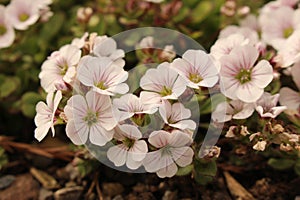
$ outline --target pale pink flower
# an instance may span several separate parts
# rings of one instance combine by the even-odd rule
[[[219,60],[222,56],[230,54],[231,50],[235,47],[237,46],[241,46],[249,44],[249,39],[240,34],[232,34],[227,37],[222,38],[218,39],[215,43],[211,48],[210,53],[215,59]]]
[[[151,145],[159,149],[148,153],[146,157],[143,161],[143,164],[147,172],[155,172],[161,178],[167,177],[171,177],[175,175],[178,169],[177,165],[181,167],[184,167],[192,163],[194,151],[187,145],[191,145],[192,140],[187,134],[177,130],[171,133],[161,130],[159,131],[155,131],[151,133],[148,140]]]
[[[178,73],[171,68],[169,63],[165,62],[160,64],[159,64],[156,69],[148,69],[145,74],[140,80],[140,85],[142,89],[146,90],[147,91],[142,91],[145,101],[148,104],[152,103],[157,104],[161,103],[162,98],[163,99],[178,99],[179,96],[185,91],[186,87],[186,83],[178,74]]]
[[[221,62],[220,81],[221,92],[226,96],[234,100],[239,99],[247,103],[255,102],[260,98],[264,91],[264,88],[272,81],[273,77],[273,69],[269,62],[265,60],[261,60],[254,66],[253,66],[257,59],[259,55],[258,50],[252,46],[248,45],[236,47],[232,50],[230,54],[222,57],[220,61]]]
[[[255,15],[251,14],[248,15],[238,23],[243,27],[247,27],[253,30],[258,32],[258,30],[259,32],[261,28],[257,17]]]
[[[125,65],[125,61],[121,58],[125,57],[125,52],[121,49],[117,49],[117,45],[116,41],[112,38],[105,35],[103,36],[96,36],[93,40],[93,44],[92,46],[93,48],[91,53],[99,57],[107,57],[113,61],[119,66],[122,67]]]
[[[293,8],[299,1],[300,0],[278,0],[274,1],[271,1],[263,6],[260,12],[263,13],[270,13],[276,10],[281,7],[285,6]]]
[[[64,109],[65,114],[68,120],[66,128],[66,133],[73,143],[77,145],[85,144],[89,138],[90,142],[96,145],[103,146],[104,145],[113,138],[113,128],[117,125],[117,121],[115,119],[113,115],[112,107],[110,97],[106,95],[102,95],[97,93],[93,91],[89,91],[85,96],[79,95],[75,95],[70,98],[67,103]]]
[[[212,112],[212,119],[216,122],[221,123],[229,121],[232,119],[244,119],[248,118],[253,114],[254,110],[254,104],[252,103],[245,103],[239,100],[234,100],[227,102],[223,102],[217,105],[216,109]]]
[[[130,118],[136,114],[152,114],[156,112],[158,108],[157,107],[150,104],[144,104],[143,98],[142,96],[138,97],[135,95],[130,93],[124,95],[119,98],[113,100],[113,106],[118,110],[119,120],[120,121]]]
[[[278,53],[279,63],[281,66],[282,67],[288,67],[295,63],[300,61],[300,30],[296,30],[298,31],[294,31],[294,32],[286,41],[281,49],[279,49]]]
[[[233,34],[240,34],[244,36],[246,38],[244,39],[249,39],[249,44],[253,44],[252,45],[256,44],[259,40],[259,39],[258,35],[256,31],[251,29],[251,28],[246,27],[242,27],[233,25],[230,25],[221,30],[220,34],[219,35],[219,39],[221,38],[225,38]]]
[[[78,66],[77,78],[83,85],[91,87],[96,93],[107,95],[124,94],[128,92],[129,88],[127,84],[122,82],[127,80],[129,74],[125,70],[110,59],[106,57],[100,57],[85,56],[81,60]]]
[[[287,107],[287,109],[292,110],[298,110],[300,107],[300,66],[300,62],[296,64],[291,68],[291,70],[292,78],[298,89],[298,91],[295,91],[287,87],[285,87],[281,88],[280,92],[280,96],[279,100],[280,104]]]
[[[146,36],[148,37],[144,37],[137,45],[137,49],[142,49],[153,48],[154,46],[154,38],[151,36]]]
[[[47,93],[48,92],[52,92],[56,90],[55,83],[63,81],[69,84],[71,84],[74,80],[76,73],[76,67],[80,59],[81,55],[81,50],[77,47],[73,45],[66,45],[62,47],[57,51],[53,52],[48,58],[42,65],[42,69],[40,75],[39,73],[39,77],[41,80],[41,85]]]
[[[165,100],[161,106],[159,108],[159,112],[164,122],[171,127],[172,127],[183,130],[186,129],[196,130],[196,124],[193,120],[187,119],[191,117],[191,112],[189,109],[185,108],[183,104],[178,102],[171,105],[171,103],[167,100]]]
[[[259,20],[261,26],[262,36],[263,40],[267,43],[273,46],[275,49],[280,50],[283,46],[287,38],[296,30],[300,28],[300,11],[299,9],[295,11],[294,9],[286,6],[282,6],[274,11],[261,14]]]
[[[114,138],[121,143],[116,145],[109,148],[107,152],[107,156],[109,160],[113,162],[116,166],[121,166],[125,164],[126,162],[126,166],[130,169],[135,169],[139,168],[142,164],[143,159],[145,158],[147,151],[148,153],[148,148],[147,143],[143,140],[139,140],[142,138],[142,134],[137,127],[132,125],[125,124],[123,125],[119,125],[119,126],[115,128],[115,131]]]
[[[253,147],[254,150],[260,151],[264,151],[266,147],[267,143],[266,141],[258,141]]]
[[[219,79],[218,74],[218,70],[210,56],[208,54],[201,50],[188,50],[183,54],[182,59],[180,58],[176,59],[172,62],[171,67],[176,70],[183,79],[187,82],[187,86],[195,89],[199,89],[199,87],[212,87],[216,84]]]
[[[51,127],[52,137],[53,135],[54,137],[55,133],[54,125],[56,121],[55,117],[55,113],[62,98],[62,94],[61,91],[57,91],[55,96],[53,92],[49,93],[48,94],[46,100],[47,105],[43,102],[39,102],[36,106],[36,111],[37,113],[34,119],[35,123],[37,127],[35,130],[35,138],[39,141],[41,141],[47,134]]]
[[[159,55],[161,59],[170,61],[174,59],[176,57],[176,53],[174,49],[174,46],[172,45],[166,45],[160,55]]]
[[[3,5],[0,5],[0,49],[3,48],[9,47],[13,42],[15,38],[15,33],[12,26],[9,21],[8,18],[9,17],[5,15],[6,9]]]
[[[35,23],[36,23],[40,16],[39,11],[41,5],[36,3],[36,1],[18,0],[12,0],[8,6],[7,4],[6,12],[6,16],[14,27],[15,28],[19,30],[24,30],[28,29],[29,26]]]
[[[265,92],[256,103],[256,108],[255,108],[261,117],[276,118],[280,113],[287,109],[287,107],[285,106],[277,106],[277,105],[279,98],[280,95],[278,94],[272,95],[269,93]]]
[[[85,32],[81,38],[74,38],[71,43],[71,45],[72,45],[76,46],[80,49],[84,47],[87,40],[89,36],[89,33],[87,32]]]

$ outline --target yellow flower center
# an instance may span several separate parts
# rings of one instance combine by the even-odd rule
[[[163,86],[162,90],[160,91],[160,95],[163,96],[167,96],[172,94],[172,89],[167,87],[168,86]]]
[[[198,83],[204,79],[199,75],[197,74],[191,74],[193,73],[189,74],[189,80],[190,80],[195,83]]]
[[[102,90],[104,90],[108,88],[105,84],[104,81],[101,81],[97,83],[96,86],[97,87]]]
[[[92,126],[93,124],[97,123],[98,119],[98,114],[97,112],[89,111],[88,111],[86,115],[83,119],[88,125],[88,126]]]
[[[251,70],[249,69],[242,69],[236,76],[235,78],[242,84],[244,84],[250,81],[251,81]]]
[[[122,141],[125,146],[128,147],[129,150],[134,144],[135,142],[135,140],[128,138],[126,138]]]
[[[0,36],[4,35],[7,31],[6,27],[4,25],[0,24]]]
[[[23,13],[19,15],[19,20],[22,22],[26,21],[29,17],[29,15],[25,13]]]
[[[283,33],[284,38],[288,38],[293,32],[295,30],[291,27],[287,28],[286,28]]]

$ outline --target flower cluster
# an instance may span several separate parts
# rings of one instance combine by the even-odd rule
[[[48,93],[47,104],[41,102],[37,103],[35,121],[36,125],[35,136],[40,142],[51,128],[52,135],[56,134],[54,126],[58,124],[66,124],[66,134],[75,145],[89,144],[108,147],[107,157],[116,167],[125,166],[132,170],[142,167],[148,172],[155,173],[160,177],[173,177],[180,168],[189,166],[196,157],[194,151],[198,150],[198,144],[192,146],[194,133],[199,123],[192,118],[192,111],[182,100],[191,93],[197,95],[197,103],[202,104],[209,99],[208,91],[211,89],[215,91],[219,89],[226,101],[218,102],[211,114],[215,126],[224,124],[228,131],[224,137],[246,137],[254,150],[264,151],[270,144],[277,144],[282,151],[300,151],[299,135],[296,128],[286,128],[279,117],[283,112],[299,129],[300,125],[300,95],[296,88],[300,89],[299,71],[300,67],[300,32],[299,9],[294,1],[278,0],[266,4],[257,16],[249,14],[237,25],[231,25],[224,28],[208,54],[202,50],[194,49],[187,49],[181,57],[176,57],[174,46],[168,45],[161,49],[155,48],[153,36],[145,37],[136,44],[136,54],[141,64],[157,62],[157,66],[151,68],[147,66],[145,72],[138,79],[139,88],[132,92],[128,73],[125,69],[125,52],[117,47],[117,43],[113,38],[86,33],[52,53],[42,65],[42,69],[39,75],[43,89]],[[292,77],[295,84],[295,88],[282,87],[280,78],[283,74]],[[208,150],[206,158],[218,157],[221,149],[215,146]]]
[[[35,120],[37,127],[35,131],[35,137],[40,141],[45,137],[50,128],[53,135],[55,134],[54,124],[66,124],[66,134],[75,145],[91,144],[101,146],[108,145],[107,158],[117,167],[125,165],[129,169],[134,170],[143,166],[147,172],[156,172],[159,177],[171,177],[175,175],[179,167],[184,167],[192,163],[194,152],[190,146],[193,141],[193,133],[197,128],[196,122],[191,119],[193,113],[180,99],[187,91],[194,90],[199,92],[203,89],[215,86],[219,79],[218,70],[215,66],[214,60],[208,54],[201,50],[187,50],[181,58],[177,58],[172,62],[162,62],[154,68],[148,68],[140,79],[140,88],[137,92],[129,93],[130,87],[127,83],[129,73],[124,70],[124,50],[118,49],[115,40],[106,36],[99,36],[94,33],[86,33],[80,38],[74,39],[71,44],[67,44],[51,54],[42,65],[42,70],[39,75],[43,89],[48,93],[47,104],[39,102],[36,108],[37,113]],[[174,57],[172,53],[168,58]],[[165,53],[165,49],[159,53]]]
[[[294,131],[284,128],[280,131],[274,131],[274,127],[281,126],[278,117],[282,112],[286,113],[288,117],[295,125],[299,126],[300,107],[300,98],[299,91],[295,91],[287,87],[282,87],[280,90],[282,71],[286,75],[291,75],[297,87],[300,88],[300,81],[299,77],[300,69],[300,50],[299,46],[300,26],[300,10],[297,4],[298,0],[278,0],[270,2],[261,8],[258,16],[249,13],[240,21],[240,25],[230,25],[221,30],[219,38],[211,48],[211,55],[219,62],[220,68],[220,87],[221,91],[229,100],[218,104],[212,115],[213,120],[217,123],[222,123],[227,122],[229,129],[225,137],[245,136],[249,137],[249,142],[254,142],[253,149],[264,151],[269,144],[278,144],[282,146],[296,147],[293,149],[299,149],[299,140]],[[257,128],[252,135],[249,131],[242,131],[248,126],[245,126],[245,118],[248,122],[255,120],[259,122]],[[259,120],[255,114],[255,110],[260,117]],[[292,136],[294,140],[285,139]],[[279,101],[281,105],[277,105]]]
[[[50,10],[49,6],[52,2],[52,0],[32,0],[28,1],[20,0],[13,0],[6,6],[0,5],[0,48],[5,48],[10,46],[13,42],[15,38],[15,33],[14,29],[19,30],[24,30],[28,29],[30,25],[32,25],[37,22],[39,18],[44,21],[48,19],[52,14]]]

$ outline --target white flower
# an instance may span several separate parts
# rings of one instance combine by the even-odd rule
[[[136,114],[152,114],[156,112],[157,111],[157,107],[150,104],[144,104],[143,97],[138,97],[132,94],[126,94],[118,98],[113,100],[113,105],[118,111],[119,117],[119,121],[121,121],[129,118],[135,115]]]
[[[235,47],[238,46],[242,46],[248,44],[249,44],[249,39],[245,38],[243,35],[239,34],[232,34],[227,37],[222,38],[218,39],[215,43],[211,48],[211,52],[210,53],[215,59],[219,60],[222,56],[230,54],[231,50]]]
[[[148,91],[142,91],[145,100],[148,104],[152,103],[154,104],[160,104],[162,99],[176,99],[184,92],[186,88],[186,84],[184,80],[179,76],[177,72],[170,68],[170,64],[166,62],[165,62],[161,64],[155,69],[148,69],[143,77],[141,78],[140,83],[141,88]]]
[[[37,127],[35,130],[35,138],[39,141],[41,141],[47,134],[50,128],[51,128],[52,133],[53,137],[55,135],[55,131],[54,126],[56,120],[55,117],[55,113],[62,98],[62,94],[61,91],[57,91],[54,97],[54,93],[49,93],[47,96],[46,101],[47,105],[43,102],[39,102],[36,106],[36,111],[37,113],[34,119],[35,123]]]
[[[143,138],[142,137],[142,133],[138,130],[138,128],[132,125],[125,124],[119,126],[115,128],[116,132],[115,133],[114,138],[120,142],[121,143],[109,148],[107,152],[107,156],[109,160],[113,162],[116,166],[121,166],[125,164],[126,162],[126,166],[130,169],[136,169],[142,165],[142,162],[145,157],[148,150],[147,143],[144,141],[139,139]]]
[[[300,30],[297,30],[288,38],[281,49],[279,49],[278,53],[279,63],[281,66],[282,67],[288,67],[295,63],[300,62]]]
[[[280,104],[287,107],[287,109],[292,110],[298,110],[300,106],[300,92],[299,94],[300,86],[300,75],[299,77],[300,71],[300,61],[291,68],[291,72],[293,80],[295,83],[298,89],[298,91],[295,91],[287,87],[285,87],[281,88],[280,92],[280,96],[279,100]]]
[[[219,35],[219,39],[222,38],[226,38],[233,34],[239,34],[244,36],[244,38],[249,40],[249,44],[253,45],[257,43],[259,40],[259,39],[258,35],[256,31],[250,28],[246,27],[241,27],[233,25],[230,25],[221,30],[220,34]]]
[[[15,38],[15,33],[12,26],[9,21],[8,18],[9,17],[5,15],[6,9],[3,5],[0,5],[0,49],[3,48],[9,47],[13,42]]]
[[[148,153],[146,157],[143,161],[143,164],[147,172],[156,172],[159,177],[162,178],[167,177],[171,177],[175,175],[178,169],[177,165],[181,167],[184,167],[192,163],[193,155],[194,153],[192,149],[188,146],[192,141],[190,137],[187,134],[180,131],[174,131],[171,133],[162,130],[158,131],[155,131],[151,133],[148,140],[150,144],[159,149]]]
[[[171,65],[187,83],[187,86],[195,89],[199,89],[199,87],[213,87],[217,82],[219,78],[218,75],[218,71],[213,61],[210,56],[203,51],[201,50],[188,50],[183,54],[182,58],[175,59]]]
[[[89,35],[89,33],[85,32],[81,38],[74,38],[71,43],[71,45],[72,45],[76,46],[80,49],[84,47],[87,39],[88,39]]]
[[[69,84],[71,84],[74,80],[76,73],[76,66],[78,63],[80,59],[81,55],[81,50],[77,47],[73,45],[66,45],[62,47],[61,47],[59,51],[56,51],[52,53],[50,57],[42,64],[42,69],[40,75],[39,73],[39,77],[41,80],[41,85],[47,93],[48,92],[52,92],[56,90],[55,83],[63,81]]]
[[[262,96],[256,103],[256,110],[260,115],[262,117],[266,117],[275,118],[282,112],[288,108],[285,106],[276,106],[278,102],[280,94],[271,95],[270,93],[265,92]]]
[[[36,3],[36,1],[20,0],[12,0],[8,6],[7,4],[6,12],[6,16],[10,21],[10,22],[16,29],[21,30],[25,30],[31,25],[35,23],[36,23],[40,16],[39,14],[39,10],[41,5]]]
[[[258,30],[259,32],[261,28],[260,27],[260,23],[259,25],[258,19],[255,15],[251,14],[247,15],[244,19],[241,20],[239,24],[243,27],[247,27],[253,30],[258,32]]]
[[[84,56],[81,60],[78,66],[77,78],[83,85],[92,87],[93,91],[94,91],[100,94],[111,95],[115,95],[116,93],[120,94],[124,94],[128,92],[129,88],[127,84],[122,83],[128,79],[128,74],[125,70],[110,59],[105,57],[100,57]]]
[[[229,121],[232,119],[245,119],[249,117],[253,114],[254,110],[254,104],[252,103],[245,103],[239,100],[233,100],[229,102],[223,102],[217,105],[216,109],[214,110],[212,114],[212,118],[215,122],[219,122],[220,123]]]
[[[165,123],[172,127],[177,128],[182,130],[187,129],[195,130],[196,128],[196,123],[192,120],[187,119],[191,117],[191,112],[189,109],[185,108],[183,104],[178,102],[171,105],[169,101],[167,100],[165,100],[161,106],[159,108],[159,112],[162,118]]]
[[[154,38],[151,36],[146,36],[148,37],[144,37],[137,45],[136,49],[142,49],[153,48],[154,46]]]
[[[111,101],[109,96],[99,94],[90,90],[85,96],[77,95],[72,96],[68,101],[66,107],[65,105],[64,111],[67,117],[68,121],[66,128],[67,135],[71,140],[74,144],[78,145],[85,144],[88,138],[92,144],[102,146],[104,145],[113,138],[113,128],[117,125],[117,121],[115,119],[113,115]]]
[[[283,46],[287,38],[296,30],[300,28],[300,10],[294,10],[293,8],[286,6],[282,6],[277,9],[271,12],[262,13],[259,19],[261,27],[262,35],[263,40],[267,43],[273,46],[275,49],[280,50]]]
[[[272,81],[273,77],[273,69],[269,62],[265,60],[261,60],[254,66],[253,66],[257,59],[259,55],[258,50],[252,46],[248,45],[243,46],[239,46],[234,48],[229,55],[223,56],[220,61],[221,62],[220,81],[221,92],[226,96],[232,99],[239,99],[247,103],[255,102],[260,98],[264,91],[264,88]]]
[[[125,56],[125,52],[121,49],[117,49],[117,45],[116,41],[112,38],[108,37],[105,35],[103,36],[96,36],[93,40],[93,44],[92,46],[93,48],[91,53],[99,57],[107,57],[113,61],[115,62],[115,64],[121,67],[125,66],[125,62],[122,58]]]
[[[258,141],[253,147],[254,150],[260,151],[264,151],[267,143],[266,141]]]

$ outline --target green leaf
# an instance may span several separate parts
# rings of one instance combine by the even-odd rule
[[[297,175],[300,176],[300,157],[296,162],[294,166],[294,170]]]
[[[185,176],[191,173],[194,168],[193,164],[191,164],[185,167],[180,167],[177,172],[176,175],[179,176]]]
[[[269,165],[275,169],[279,170],[283,170],[291,168],[295,163],[295,161],[290,159],[278,158],[279,159],[274,158],[270,158],[268,161],[268,165]]]
[[[33,92],[28,92],[24,94],[21,99],[21,110],[24,115],[28,117],[32,118],[34,117],[36,113],[35,108],[36,104],[43,99],[40,94]]]
[[[194,162],[194,172],[193,170],[194,177],[196,182],[202,185],[205,185],[213,180],[213,178],[216,174],[217,172],[217,168],[216,161],[214,160],[208,161],[195,159]]]
[[[195,160],[194,165],[195,171],[200,174],[202,175],[211,176],[215,176],[217,171],[217,166],[215,161],[209,161],[199,160]]]
[[[216,95],[212,95],[209,99],[208,97],[205,102],[201,105],[200,112],[202,114],[208,114],[212,112],[216,107],[219,103],[226,101],[226,97],[222,94],[214,94]]]
[[[41,30],[41,34],[39,38],[41,43],[45,45],[47,45],[47,42],[51,40],[52,38],[56,36],[58,32],[59,32],[66,21],[65,20],[65,15],[61,12],[57,12],[59,13],[55,13],[55,15],[51,17],[49,21],[48,21],[46,25],[45,24]]]
[[[20,81],[18,77],[10,77],[2,75],[0,77],[0,98],[4,98],[12,94],[20,85]]]
[[[199,23],[203,21],[204,19],[208,17],[213,9],[213,3],[210,1],[201,1],[192,12],[191,15],[194,24],[195,23]]]

